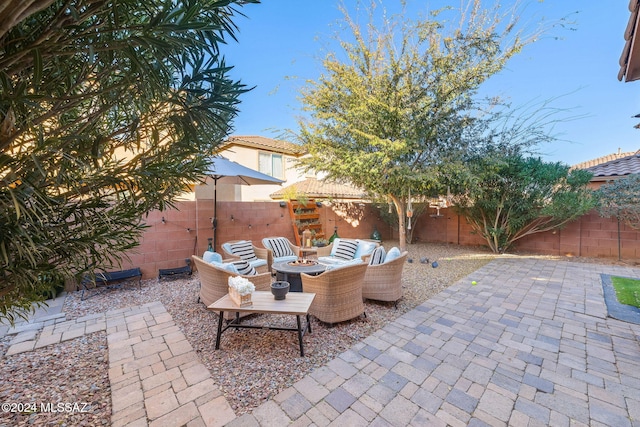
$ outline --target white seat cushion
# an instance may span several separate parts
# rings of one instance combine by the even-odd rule
[[[262,259],[256,258],[255,260],[251,261],[249,261],[249,264],[253,267],[257,269],[258,267],[265,266],[267,265],[267,261],[266,259]]]
[[[319,263],[327,265],[342,264],[347,262],[347,260],[346,260],[331,256],[321,256],[323,257],[318,257],[318,261]]]
[[[289,255],[291,256],[284,256],[276,258],[274,256],[273,262],[275,263],[286,262],[290,262],[295,261],[299,258],[298,257],[294,255]]]
[[[327,266],[325,271],[334,270],[341,268],[359,264],[363,262],[361,258],[356,258],[351,260],[335,263],[328,265]]]

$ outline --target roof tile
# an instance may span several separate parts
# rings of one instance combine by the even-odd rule
[[[637,152],[623,152],[625,153],[617,152],[619,153],[614,153],[580,163],[573,166],[572,165],[572,169],[588,169],[593,167],[599,165],[615,160],[627,157],[639,153]]]
[[[609,177],[618,177],[640,173],[640,151],[633,154],[589,167],[585,169],[593,173],[594,178]]]
[[[259,136],[235,136],[235,135],[228,138],[224,145],[239,145],[249,147],[259,148],[280,153],[296,156],[297,157],[306,153],[302,146],[285,141]]]
[[[275,192],[269,196],[273,199],[280,199],[284,198],[285,194],[290,194],[293,188],[295,194],[303,194],[307,197],[312,198],[356,199],[363,199],[367,195],[360,189],[347,185],[322,181],[315,178],[308,178],[300,182],[294,183]]]

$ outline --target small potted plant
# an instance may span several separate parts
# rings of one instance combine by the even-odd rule
[[[238,276],[234,276],[228,278],[228,286],[230,298],[240,307],[248,306],[252,306],[251,295],[255,290],[255,286],[248,279]]]
[[[328,242],[328,240],[323,238],[316,238],[318,239],[313,239],[312,244],[316,247],[323,247],[327,246]]]

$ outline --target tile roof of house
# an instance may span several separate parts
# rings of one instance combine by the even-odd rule
[[[362,199],[366,197],[365,192],[361,190],[348,185],[327,182],[319,180],[315,178],[309,178],[280,189],[269,196],[273,199],[283,199],[288,194],[303,194],[307,197],[312,198],[354,199]]]
[[[307,152],[299,145],[285,141],[259,136],[234,136],[230,136],[225,142],[223,146],[233,145],[237,145],[256,148],[299,157]]]
[[[592,181],[600,181],[613,178],[625,176],[631,174],[636,174],[640,173],[640,151],[630,155],[605,162],[589,167],[583,168],[593,173]]]
[[[635,154],[638,152],[623,152],[619,152],[610,154],[594,159],[583,162],[572,166],[572,169],[586,169],[612,161],[630,156]]]
[[[630,12],[630,16],[624,34],[625,44],[619,62],[620,68],[618,74],[618,80],[628,82],[640,79],[640,43],[638,43],[638,22],[640,18],[639,8],[640,4],[639,0],[629,0],[628,8]]]

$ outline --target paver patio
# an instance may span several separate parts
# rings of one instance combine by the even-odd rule
[[[407,425],[460,426],[640,426],[640,325],[608,318],[603,296],[600,273],[640,278],[639,268],[506,256],[492,262],[381,329],[250,413],[236,417],[178,328],[160,302],[104,314],[108,337],[114,425],[263,426],[319,426],[340,425],[403,426]],[[72,331],[83,327],[86,334],[100,326],[103,318],[98,315],[65,327]],[[20,348],[36,347],[26,334]],[[62,332],[55,336],[62,340],[66,333]]]

